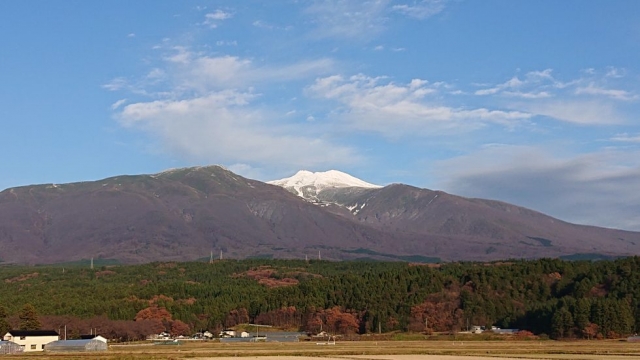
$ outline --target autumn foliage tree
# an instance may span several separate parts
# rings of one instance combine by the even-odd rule
[[[190,335],[190,329],[189,325],[179,320],[174,320],[171,324],[171,329],[170,333],[174,336],[185,336]]]
[[[456,296],[449,294],[433,294],[428,296],[424,302],[411,308],[411,317],[408,328],[412,331],[449,331],[458,329],[463,316],[463,311],[459,308],[460,302]]]
[[[326,320],[326,326],[328,330],[334,333],[343,334],[349,334],[356,333],[359,327],[359,323],[355,315],[347,312],[343,312],[341,308],[336,306],[330,309],[324,310],[324,317]]]

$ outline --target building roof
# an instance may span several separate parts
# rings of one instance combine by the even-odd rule
[[[101,341],[94,339],[79,339],[75,340],[61,340],[52,342],[46,345],[45,351],[57,352],[66,351],[103,351],[107,350],[107,344]]]
[[[58,332],[54,330],[11,330],[6,333],[13,335],[11,336],[59,336]]]

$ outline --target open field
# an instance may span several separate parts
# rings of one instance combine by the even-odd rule
[[[306,342],[296,343],[222,343],[214,342],[173,345],[134,344],[130,345],[112,345],[107,353],[61,353],[55,354],[45,353],[2,356],[3,359],[33,358],[42,359],[78,359],[85,358],[109,360],[116,359],[146,360],[153,359],[195,359],[199,360],[212,359],[221,360],[241,357],[260,360],[296,360],[308,358],[351,360],[421,360],[520,359],[548,359],[623,360],[640,359],[640,343],[629,343],[625,341],[574,341],[570,342],[548,341],[455,341],[356,341],[352,342],[339,342],[335,345],[318,345]]]

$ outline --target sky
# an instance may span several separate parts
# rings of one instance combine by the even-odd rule
[[[313,171],[340,170],[374,184],[402,183],[464,196],[494,199],[530,208],[569,222],[640,231],[640,1],[543,0],[529,1],[495,0],[383,0],[165,1],[161,0],[61,1],[6,0],[0,4],[0,190],[23,185],[96,180],[123,174],[150,174],[173,168],[216,164],[249,178],[265,181],[287,177],[302,169]]]

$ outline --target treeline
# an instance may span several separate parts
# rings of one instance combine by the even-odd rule
[[[155,263],[133,266],[113,266],[96,269],[73,267],[0,267],[0,306],[6,310],[5,322],[17,327],[17,317],[24,304],[32,304],[42,319],[53,318],[52,327],[63,317],[67,323],[76,323],[88,328],[99,321],[102,328],[137,328],[124,336],[114,330],[115,338],[134,338],[162,330],[184,333],[206,330],[214,331],[242,323],[252,322],[313,332],[323,329],[338,333],[369,333],[381,331],[452,332],[466,329],[470,325],[498,326],[504,328],[516,328],[556,338],[611,338],[633,334],[640,326],[640,258],[632,257],[613,261],[573,262],[550,259],[488,263],[451,263],[438,266],[406,263],[302,261],[286,260],[225,260],[212,263]]]

